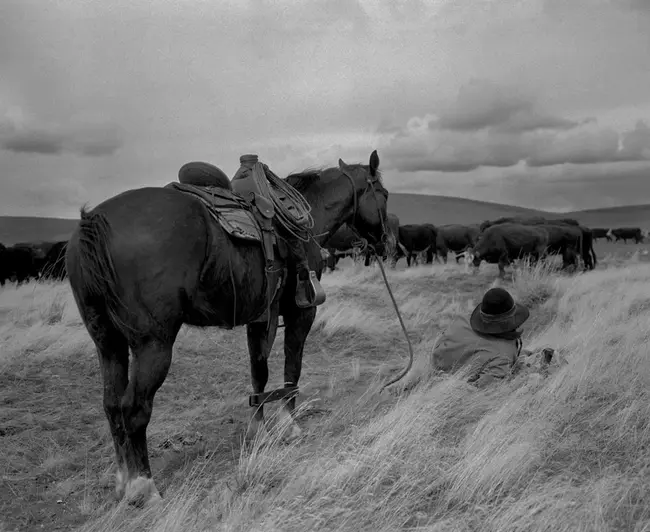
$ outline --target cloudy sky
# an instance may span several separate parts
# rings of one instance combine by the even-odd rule
[[[190,160],[207,160],[233,175],[242,153],[255,152],[280,176],[312,165],[335,165],[340,157],[349,162],[366,162],[373,149],[378,149],[388,190],[466,197],[558,211],[633,203],[650,203],[650,0],[175,0],[3,0],[0,4],[0,214],[75,217],[82,202],[92,205],[131,187],[165,184],[176,179],[179,166]]]

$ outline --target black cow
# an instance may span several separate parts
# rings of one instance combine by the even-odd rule
[[[467,225],[455,224],[447,224],[445,225],[437,226],[438,234],[436,244],[436,259],[439,254],[445,263],[447,262],[447,255],[450,250],[456,254],[456,262],[458,263],[463,253],[474,246],[480,231],[478,224]]]
[[[606,240],[611,242],[612,238],[609,233],[610,230],[607,228],[592,228],[591,230],[592,232],[593,240],[596,241],[601,238],[605,238]]]
[[[580,225],[576,220],[570,218],[552,219],[548,219],[541,217],[519,217],[514,219],[519,220],[516,222],[505,222],[508,223],[518,223],[522,225],[539,226],[543,226],[549,224],[570,227],[578,227],[582,234],[582,240],[577,242],[575,250],[579,253],[584,263],[585,270],[593,270],[597,263],[597,258],[593,246],[593,237],[591,229]],[[556,245],[553,252],[562,253],[565,262],[563,266],[567,266],[567,261],[571,261],[570,251],[564,251],[570,249]],[[507,218],[501,218],[497,220],[484,222],[481,226],[489,227],[504,223],[500,221]]]
[[[548,234],[546,230],[539,226],[510,223],[504,223],[489,227],[479,234],[475,245],[471,253],[473,265],[478,268],[483,260],[489,263],[498,263],[500,277],[505,277],[505,267],[510,264],[513,260],[527,258],[536,261],[545,256],[548,245]]]
[[[423,224],[414,224],[400,225],[398,231],[398,241],[393,259],[393,266],[404,255],[407,260],[407,266],[410,266],[413,259],[419,252],[426,252],[426,262],[430,265],[433,261],[433,255],[436,247],[437,233],[437,228],[432,224],[427,223]]]
[[[614,237],[616,241],[623,240],[626,244],[628,239],[633,240],[638,244],[644,241],[644,236],[643,232],[641,228],[635,227],[624,227],[622,228],[610,229],[609,235]]]
[[[555,219],[551,220],[540,216],[528,216],[530,217],[521,216],[519,217],[503,217],[493,220],[485,220],[480,226],[480,232],[482,232],[486,229],[494,225],[506,223],[518,223],[528,225],[537,225],[541,223],[559,223],[578,226],[580,225],[578,221],[574,219],[568,218]]]
[[[548,241],[547,254],[557,254],[561,256],[563,261],[562,269],[567,269],[571,266],[578,267],[578,254],[583,252],[583,233],[582,228],[571,225],[554,224],[549,219],[549,223],[543,224],[531,224],[542,228],[548,232]]]
[[[65,279],[67,275],[65,260],[65,256],[67,245],[67,241],[60,241],[52,245],[46,255],[40,269],[40,279],[61,280]]]
[[[330,256],[326,259],[326,266],[332,271],[334,271],[339,260],[344,257],[351,257],[355,260],[358,256],[360,251],[360,240],[358,235],[344,223],[326,242],[324,247]]]
[[[5,268],[5,261],[4,254],[6,250],[6,248],[1,242],[0,245],[0,286],[4,286],[5,285],[5,281],[9,278],[6,273]]]
[[[38,278],[39,268],[40,263],[32,245],[19,244],[3,249],[0,259],[0,277],[3,286],[6,280],[15,280],[20,284],[33,278]]]

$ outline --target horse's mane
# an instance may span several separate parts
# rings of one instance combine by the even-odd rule
[[[289,174],[285,179],[286,182],[301,193],[306,191],[314,184],[323,181],[324,174],[327,175],[327,171],[338,169],[335,167],[329,168],[322,167],[318,168],[309,168],[300,172]],[[367,165],[357,164],[350,164],[351,167],[360,166],[367,170],[368,170]],[[381,172],[377,171],[376,175],[381,183]]]
[[[326,168],[322,167],[320,168],[312,168],[306,169],[301,172],[293,173],[289,175],[285,178],[285,181],[299,192],[304,192],[310,188],[315,183],[321,181],[321,174]]]

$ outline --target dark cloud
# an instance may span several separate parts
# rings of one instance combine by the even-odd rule
[[[481,168],[463,174],[431,171],[416,173],[394,175],[391,191],[463,197],[481,201],[488,201],[544,210],[566,211],[646,203],[650,203],[650,189],[647,184],[650,177],[650,162],[634,162],[630,163],[563,165],[540,167],[527,167],[522,164],[507,169],[495,169]]]
[[[0,148],[17,153],[27,153],[49,155],[59,155],[65,153],[72,153],[83,156],[96,157],[111,155],[117,151],[122,145],[122,140],[117,129],[111,126],[97,125],[91,126],[87,125],[72,127],[23,125],[19,126],[6,124],[0,131]]]
[[[557,130],[567,130],[579,126],[581,123],[544,112],[537,108],[533,97],[522,92],[515,92],[510,88],[482,79],[474,79],[461,87],[454,103],[447,108],[440,111],[437,118],[428,123],[431,129],[471,132],[489,128],[504,132],[514,133],[532,131],[540,129]]]
[[[27,132],[17,132],[0,141],[3,149],[18,153],[53,154],[58,154],[63,151],[64,143],[64,139],[59,135],[44,131],[31,131]]]
[[[650,127],[640,119],[633,129],[622,133],[610,128],[599,128],[594,119],[572,120],[558,116],[538,107],[521,93],[489,82],[474,80],[461,89],[456,104],[438,114],[412,118],[399,131],[383,126],[379,134],[388,140],[385,149],[388,165],[403,172],[437,171],[444,172],[465,172],[482,167],[506,168],[522,163],[530,167],[537,167],[570,164],[578,165],[650,160]]]

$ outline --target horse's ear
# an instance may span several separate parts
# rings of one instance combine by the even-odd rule
[[[346,168],[348,165],[340,158],[338,162],[340,168]]]
[[[378,169],[380,161],[378,155],[377,150],[374,150],[370,156],[369,166],[371,171],[371,175],[375,175]]]

